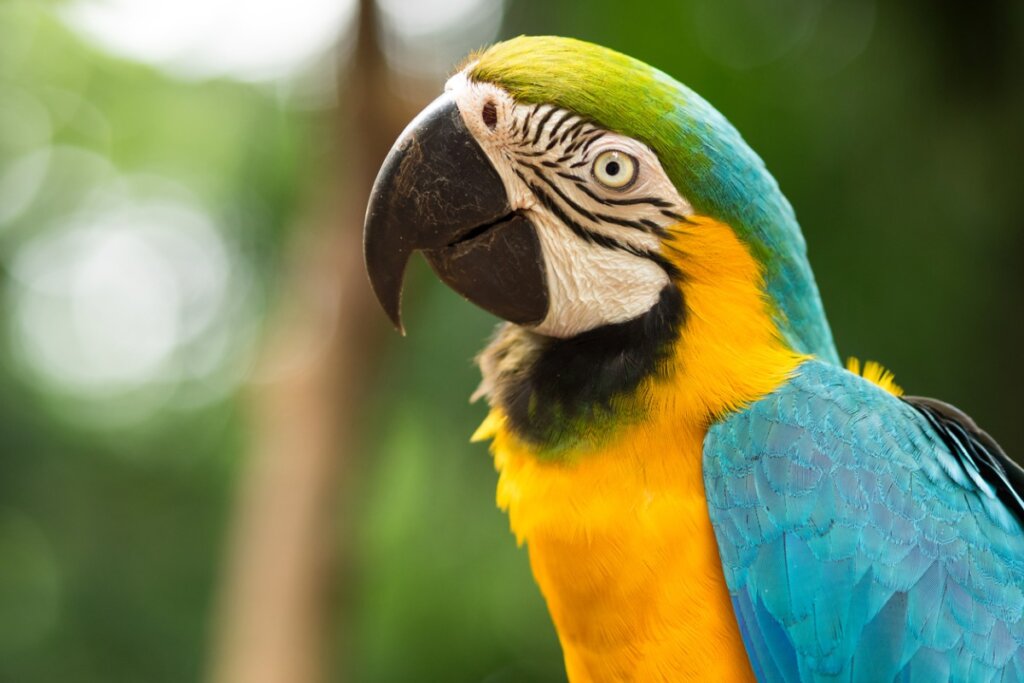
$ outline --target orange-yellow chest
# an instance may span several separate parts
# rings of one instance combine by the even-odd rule
[[[702,447],[709,419],[755,401],[782,384],[803,358],[783,344],[766,302],[760,268],[728,225],[693,215],[667,241],[664,253],[685,272],[686,323],[665,376],[652,379],[627,398],[646,408],[637,420],[617,426],[608,440],[580,438],[575,450],[564,457],[550,458],[516,438],[505,423],[500,407],[495,407],[475,438],[493,438],[492,448],[499,473],[498,504],[508,512],[513,531],[528,547],[533,573],[545,597],[563,647],[568,674],[573,683],[612,681],[754,681],[730,602],[707,509],[702,473]],[[702,254],[702,259],[689,259],[686,254]]]
[[[498,428],[493,450],[499,471],[498,502],[508,511],[513,532],[527,545],[533,573],[545,597],[562,645],[570,681],[754,681],[731,607],[706,506],[700,468],[703,430],[680,430],[678,423],[673,429],[658,424],[628,429],[615,443],[574,463],[541,462]]]

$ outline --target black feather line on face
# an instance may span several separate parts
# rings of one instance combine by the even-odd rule
[[[571,137],[574,141],[579,136],[583,126],[587,123],[585,120],[581,119],[563,133],[559,142],[563,144]]]
[[[611,224],[643,231],[650,232],[650,228],[642,221],[620,218],[598,213],[594,215],[601,221]],[[655,224],[655,228],[660,227]]]
[[[583,217],[592,222],[598,222],[594,214],[579,205],[570,198],[551,180],[542,172],[540,168],[532,164],[524,163],[523,165],[530,169],[534,175],[550,187],[562,200],[567,205]]]
[[[597,134],[589,138],[583,145],[581,149],[581,154],[586,154],[593,143],[602,138],[606,135],[605,131],[599,131]]]
[[[571,143],[566,147],[566,153],[575,154],[579,149],[587,140],[586,136],[577,136],[577,138]],[[585,159],[580,162],[584,164],[588,163]]]
[[[659,253],[636,247],[619,241],[612,237],[588,229],[577,222],[540,186],[530,181],[518,169],[514,169],[519,178],[524,182],[542,205],[584,242],[608,249],[619,250],[656,263],[668,276],[673,281],[679,281],[682,276],[681,271],[669,260]]]
[[[675,212],[662,209],[661,214],[669,218],[678,222],[691,223],[686,217],[682,215]]]
[[[534,120],[534,116],[539,108],[539,105],[536,104],[530,108],[522,122],[522,129],[519,133],[519,141],[524,143],[529,135],[529,125],[532,120]]]
[[[626,206],[644,204],[648,204],[657,208],[667,207],[672,206],[672,203],[657,197],[638,197],[634,198],[604,198],[605,203],[615,206]]]
[[[532,118],[538,109],[538,105],[534,105],[527,114],[524,121],[520,138],[521,141],[525,141],[528,135]]]
[[[537,145],[544,132],[544,126],[548,121],[558,110],[552,106],[544,115],[538,123],[536,128],[536,132],[532,140],[531,144],[535,146]]]
[[[624,245],[619,244],[616,240],[598,233],[589,231],[571,218],[553,198],[543,188],[527,179],[517,168],[517,174],[537,198],[539,202],[578,237],[588,243],[598,244],[610,249],[623,249]]]
[[[657,263],[674,282],[682,276],[677,266],[659,253],[635,247],[598,232],[589,229],[574,220],[558,202],[540,186],[528,180],[518,168],[512,168],[516,174],[547,209],[576,235],[588,243],[611,249],[620,250]],[[666,228],[649,219],[633,220],[592,212],[578,204],[560,188],[535,164],[521,160],[517,163],[527,168],[554,192],[565,205],[584,219],[592,223],[605,223],[651,233],[663,238]],[[575,186],[594,200],[605,205],[620,206],[647,204],[654,206],[672,206],[668,201],[655,197],[616,199],[602,197],[591,190],[584,179],[562,172],[556,173],[574,182]],[[517,152],[517,156],[535,156],[544,152]],[[555,168],[557,163],[546,160],[541,162],[546,167]]]
[[[573,116],[572,112],[566,111],[564,115],[556,121],[550,132],[548,134],[550,142],[549,143],[548,150],[553,144],[558,131],[567,120]]]
[[[663,215],[677,222],[686,218],[665,209],[674,205],[670,202],[655,196],[616,198],[603,196],[590,187],[588,180],[560,169],[563,163],[577,156],[585,156],[568,167],[574,169],[587,165],[586,150],[608,133],[580,117],[556,139],[559,130],[575,114],[544,104],[532,106],[523,121],[520,148],[511,150],[517,158],[512,170],[552,215],[586,243],[624,252],[653,261],[674,281],[678,281],[682,275],[678,268],[659,253],[622,242],[601,232],[590,229],[572,217],[569,212],[576,213],[585,223],[610,225],[644,232],[662,237],[666,234],[666,227],[648,218],[632,219],[591,211],[576,201],[546,175],[542,167],[554,170],[556,175],[572,182],[575,187],[596,203],[611,207],[648,205],[661,209]],[[564,141],[572,139],[572,143],[556,161],[545,159],[532,163],[526,160],[548,155],[555,141]],[[545,133],[545,125],[560,113],[548,134],[549,140],[546,149],[535,149]],[[517,165],[527,169],[549,189],[554,196],[537,183],[530,181]],[[533,130],[532,140],[526,140],[531,130],[531,123],[535,114],[541,116]],[[571,150],[581,147],[580,151],[575,155]]]
[[[552,189],[564,203],[583,217],[593,223],[602,222],[647,232],[651,231],[649,227],[642,222],[601,214],[594,213],[581,206],[572,199],[560,188],[542,172],[540,168],[532,164],[524,163],[524,165],[532,170],[534,174]],[[581,181],[575,178],[578,186],[582,188]],[[656,229],[660,227],[655,224]]]
[[[546,152],[542,150],[538,151],[529,151],[513,150],[513,152],[516,156],[526,158],[534,158],[542,156],[546,156]]]

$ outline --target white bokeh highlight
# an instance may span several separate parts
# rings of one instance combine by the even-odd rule
[[[188,384],[209,379],[209,386],[220,388],[207,397],[211,400],[237,384],[222,375],[245,358],[245,321],[251,311],[239,305],[249,283],[237,255],[233,254],[210,214],[184,192],[145,196],[125,189],[132,184],[122,179],[113,190],[102,194],[88,206],[30,240],[18,252],[11,265],[12,347],[25,371],[57,393],[79,403],[149,395],[121,415],[134,421],[144,419],[168,397]]]
[[[156,65],[182,76],[193,78],[227,77],[250,81],[274,80],[290,76],[324,55],[331,49],[354,15],[355,0],[74,0],[61,13],[68,25],[106,50],[127,58]]]
[[[384,51],[393,69],[406,76],[423,79],[433,79],[449,75],[456,64],[469,52],[491,43],[499,33],[504,13],[504,0],[378,0],[384,40]]]

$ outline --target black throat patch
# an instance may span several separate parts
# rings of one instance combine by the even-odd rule
[[[484,390],[505,414],[514,433],[520,438],[537,447],[540,454],[549,453],[552,457],[585,441],[600,438],[618,424],[633,421],[645,413],[646,403],[634,393],[645,379],[664,375],[685,321],[685,302],[679,287],[674,282],[663,289],[657,304],[644,314],[632,320],[600,327],[566,339],[547,337],[513,326],[505,326],[479,360],[484,376]]]

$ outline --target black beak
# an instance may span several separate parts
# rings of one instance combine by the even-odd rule
[[[443,281],[468,300],[510,322],[527,325],[542,322],[548,310],[548,294],[542,253],[535,229],[526,217],[512,210],[502,180],[466,126],[453,99],[442,94],[407,126],[384,161],[371,193],[364,228],[364,258],[373,290],[392,322],[401,332],[400,304],[403,275],[412,252],[422,250],[434,271]]]

